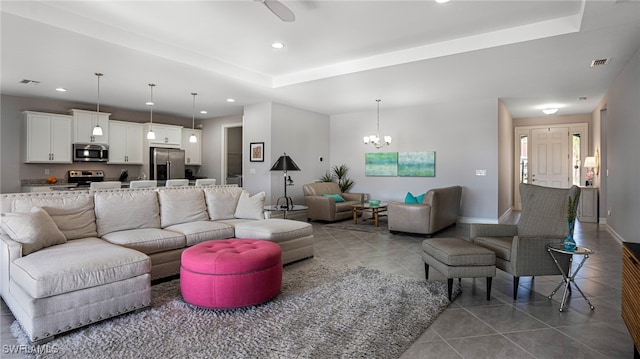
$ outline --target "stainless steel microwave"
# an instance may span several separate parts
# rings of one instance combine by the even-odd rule
[[[108,161],[108,145],[92,144],[73,144],[73,162],[104,162]]]

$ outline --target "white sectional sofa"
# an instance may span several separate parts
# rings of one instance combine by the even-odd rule
[[[264,219],[264,193],[251,196],[240,187],[231,186],[128,189],[8,194],[0,197],[1,220],[0,225],[0,294],[33,343],[44,343],[56,335],[85,325],[149,306],[151,280],[179,274],[181,252],[189,246],[208,240],[234,238],[249,238],[275,241],[282,247],[283,264],[314,256],[312,227],[309,223],[280,219]]]

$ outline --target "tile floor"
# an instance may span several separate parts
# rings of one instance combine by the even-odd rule
[[[577,243],[597,251],[585,263],[576,280],[596,309],[591,312],[583,298],[574,290],[565,312],[558,312],[562,291],[551,300],[546,298],[561,277],[521,278],[517,301],[512,299],[512,277],[499,270],[493,281],[492,298],[487,302],[484,279],[462,279],[462,292],[405,354],[401,358],[562,358],[566,357],[587,358],[633,358],[633,344],[620,314],[621,264],[621,246],[601,225],[577,223],[575,234]],[[395,274],[424,278],[424,268],[420,253],[422,237],[403,234],[373,233],[332,228],[313,222],[317,257],[370,267]],[[25,354],[7,355],[8,346],[17,344],[8,327],[15,320],[3,301],[0,308],[0,339],[2,358],[24,358]],[[457,236],[468,239],[469,227],[463,223],[435,235],[439,237]],[[439,273],[431,270],[430,279],[446,281]]]

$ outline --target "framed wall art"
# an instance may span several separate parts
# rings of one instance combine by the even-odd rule
[[[398,158],[397,162],[398,166],[398,176],[405,177],[435,177],[435,151],[429,151],[425,152],[402,152],[398,153]]]
[[[365,153],[365,176],[397,176],[398,170],[398,152],[376,152],[374,153]]]
[[[253,142],[251,143],[250,144],[250,162],[264,162],[264,142]]]

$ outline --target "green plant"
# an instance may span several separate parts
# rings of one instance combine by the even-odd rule
[[[348,178],[347,176],[349,169],[346,163],[338,166],[337,165],[332,168],[333,176],[336,179],[341,190],[341,192],[348,192],[349,190],[355,183],[353,180]]]
[[[576,212],[580,195],[580,189],[578,188],[574,197],[569,196],[568,203],[568,207],[567,220],[572,222],[575,220],[576,216]]]
[[[319,179],[322,180],[324,182],[332,182],[333,180],[333,176],[327,171],[324,176],[323,176]]]

